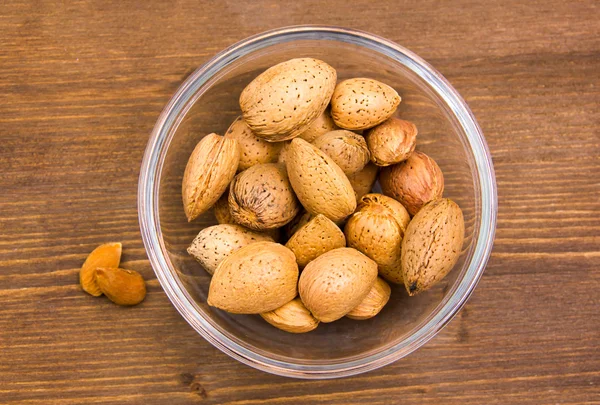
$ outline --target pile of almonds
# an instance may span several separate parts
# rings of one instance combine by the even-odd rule
[[[337,83],[336,70],[321,60],[304,58],[290,60],[271,67],[254,79],[242,92],[239,100],[242,113],[222,137],[213,133],[204,137],[193,150],[184,173],[182,191],[185,214],[190,222],[212,208],[219,225],[203,228],[187,250],[212,276],[208,298],[208,305],[236,314],[258,314],[275,327],[293,333],[309,332],[321,322],[332,322],[344,317],[361,320],[376,316],[388,302],[391,292],[390,283],[404,284],[410,296],[429,289],[450,271],[460,257],[464,236],[463,212],[454,201],[442,198],[445,178],[433,158],[415,150],[417,131],[415,124],[393,116],[401,100],[397,92],[386,84],[367,78],[353,78]],[[378,178],[384,194],[370,193]]]

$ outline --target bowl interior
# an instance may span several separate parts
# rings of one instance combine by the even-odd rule
[[[300,39],[289,42],[273,42],[239,56],[198,87],[185,102],[182,111],[165,129],[168,134],[161,156],[164,160],[158,181],[158,217],[167,267],[156,270],[165,273],[176,288],[183,287],[187,302],[181,303],[207,328],[214,328],[213,340],[228,339],[244,350],[274,361],[309,368],[321,365],[329,366],[356,361],[378,354],[383,354],[411,339],[415,332],[429,321],[456,292],[458,284],[463,280],[474,252],[479,230],[481,203],[477,166],[467,137],[451,108],[433,88],[407,65],[374,49],[333,39]],[[186,248],[201,229],[217,223],[211,211],[191,223],[186,222],[181,200],[181,181],[187,160],[196,143],[204,136],[212,132],[223,134],[230,124],[240,113],[238,98],[243,88],[262,71],[277,63],[296,57],[312,57],[324,60],[338,71],[338,80],[354,77],[367,77],[379,80],[395,88],[403,99],[395,116],[414,122],[418,128],[418,149],[428,154],[437,161],[445,176],[445,196],[453,199],[462,207],[466,222],[466,239],[460,260],[451,273],[433,289],[414,297],[408,297],[403,286],[393,286],[390,302],[377,317],[363,322],[345,319],[329,324],[322,324],[312,333],[296,335],[277,330],[255,315],[233,315],[208,306],[206,302],[210,278],[203,268],[186,253]]]

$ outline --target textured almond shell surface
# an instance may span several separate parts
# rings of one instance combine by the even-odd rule
[[[282,144],[269,142],[256,136],[251,130],[241,116],[234,121],[224,135],[225,139],[233,139],[237,140],[240,146],[240,158],[238,171],[243,171],[256,164],[269,163],[275,163],[277,161]]]
[[[462,211],[456,203],[449,199],[437,199],[427,204],[417,213],[408,226],[402,245],[402,257],[401,261],[405,287],[410,295],[415,295],[430,288],[447,275],[459,259],[464,239],[465,225]]]
[[[96,296],[102,295],[102,292],[96,281],[95,274],[95,269],[98,267],[118,267],[119,265],[122,251],[122,244],[117,242],[118,243],[108,243],[100,245],[89,254],[80,271],[80,283],[83,289],[91,295]]]
[[[284,228],[286,237],[287,237],[288,241],[297,231],[299,229],[310,221],[314,216],[306,211],[301,211],[293,220],[286,224]]]
[[[383,193],[395,199],[403,204],[410,214],[414,216],[426,203],[442,196],[444,188],[444,178],[441,170],[434,160],[422,152],[413,152],[407,160],[395,165],[389,166],[381,170],[379,178]]]
[[[362,210],[372,206],[384,207],[390,215],[392,215],[399,225],[403,235],[411,219],[410,215],[406,209],[401,203],[390,197],[377,193],[371,193],[364,195],[358,203],[357,210]]]
[[[219,224],[234,224],[236,223],[234,219],[231,214],[228,200],[229,192],[230,191],[226,190],[213,206],[213,212],[216,219]]]
[[[288,179],[285,167],[278,164],[271,163],[255,165],[237,175],[231,183],[229,195],[229,204],[231,215],[236,222],[255,230],[263,230],[277,228],[282,226],[289,222],[297,215],[301,208],[300,204]]]
[[[370,193],[376,181],[379,168],[372,163],[368,163],[362,170],[356,173],[347,176],[352,186],[355,193],[356,199],[358,201],[366,194]]]
[[[193,220],[211,208],[224,192],[235,175],[239,162],[240,156],[239,143],[233,139],[226,139],[216,134],[208,134],[196,146],[189,159],[185,169],[182,185],[182,194],[184,210],[189,222]]]
[[[146,295],[146,287],[145,282],[141,274],[135,271],[118,268],[109,268],[97,267],[95,270],[95,276],[98,284],[103,294],[107,296],[110,300],[116,304],[126,306],[136,305],[143,301]]]
[[[323,322],[332,322],[344,316],[359,304],[366,296],[377,279],[377,264],[354,248],[339,248],[330,251],[318,257],[307,265],[301,275],[298,287],[300,296],[304,304],[316,318]]]
[[[360,304],[347,314],[346,316],[352,319],[359,320],[363,320],[371,318],[378,314],[388,302],[391,294],[391,289],[388,283],[382,279],[378,277],[375,283],[367,295]]]
[[[355,130],[361,130],[370,128],[375,126],[386,120],[393,115],[401,100],[397,92],[389,86],[376,80],[365,78],[355,78],[342,81],[336,87],[331,100],[331,113],[335,124],[344,129]]]
[[[379,274],[387,280],[394,283],[402,283],[402,273],[400,264],[402,239],[403,233],[398,223],[386,209],[374,206],[355,212],[348,220],[345,227],[345,234],[348,246],[356,249],[366,255],[377,263]]]
[[[370,154],[364,137],[347,130],[337,130],[326,133],[313,141],[314,145],[330,157],[343,171],[347,175],[353,174],[363,169],[370,159]]]
[[[287,141],[283,142],[279,142],[282,146],[280,150],[277,162],[280,164],[286,165],[287,157],[287,153],[288,153],[291,142],[292,141]]]
[[[371,159],[376,165],[383,166],[387,166],[398,163],[407,159],[414,150],[416,145],[417,127],[411,122],[392,117],[368,131],[365,136],[366,142],[371,153]]]
[[[285,245],[295,254],[299,267],[302,268],[321,255],[331,250],[346,246],[346,241],[343,233],[336,224],[322,214],[318,214],[296,232]]]
[[[258,136],[269,141],[281,141],[294,138],[308,129],[312,122],[318,118],[325,110],[331,98],[337,79],[336,71],[325,62],[310,58],[299,58],[280,63],[268,69],[255,78],[242,92],[239,100],[244,119],[252,131]]]
[[[328,132],[340,129],[340,128],[336,126],[330,113],[330,109],[326,109],[318,118],[311,123],[305,131],[301,133],[298,137],[307,141],[308,142],[313,142],[317,138],[322,135]]]
[[[335,222],[342,220],[353,212],[356,207],[356,201],[353,189],[348,179],[340,167],[328,156],[313,145],[301,139],[293,139],[288,154],[286,166],[290,182],[304,208],[313,215],[322,214]]]
[[[205,269],[208,273],[213,274],[220,263],[232,253],[241,248],[252,243],[260,241],[273,241],[270,236],[256,232],[251,231],[239,225],[227,224],[221,224],[208,227],[200,231],[189,247],[187,248],[187,252],[199,262]]]
[[[232,313],[245,314],[258,314],[275,310],[295,298],[297,294],[298,270],[294,254],[285,246],[271,242],[256,242],[241,248],[221,262],[214,274],[209,287],[208,304]]]
[[[261,317],[270,324],[277,328],[290,333],[304,333],[312,331],[318,326],[319,322],[310,312],[303,304],[299,297],[272,311],[260,314]]]

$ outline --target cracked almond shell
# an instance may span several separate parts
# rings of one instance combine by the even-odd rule
[[[290,60],[278,64],[268,69],[255,78],[241,93],[239,101],[244,119],[254,134],[268,141],[277,142],[292,139],[308,129],[311,124],[323,113],[330,101],[337,79],[336,71],[325,62],[311,58],[299,58]]]
[[[402,243],[402,257],[401,261],[404,283],[409,295],[415,295],[430,288],[446,276],[454,266],[459,259],[464,239],[465,225],[462,211],[456,203],[449,199],[437,199],[427,204],[417,213],[409,224]]]
[[[239,163],[240,155],[238,140],[224,138],[213,133],[202,138],[193,151],[186,165],[182,183],[182,194],[184,209],[188,221],[192,221],[211,208],[224,192],[235,175]]]
[[[322,214],[335,222],[341,221],[352,213],[356,207],[356,201],[353,189],[348,179],[340,167],[327,155],[313,145],[301,139],[294,139],[290,145],[286,165],[290,182],[298,198],[306,210],[313,215]]]
[[[294,254],[285,246],[272,242],[256,242],[241,248],[230,255],[219,264],[211,280],[208,298],[208,304],[226,311],[239,314],[258,314],[275,310],[296,297],[298,278],[299,273]]]

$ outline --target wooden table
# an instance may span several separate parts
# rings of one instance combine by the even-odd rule
[[[138,403],[143,404],[440,404],[600,404],[600,107],[600,8],[595,1],[452,2],[290,1],[221,2],[101,1],[46,2],[17,0],[3,3],[0,14],[0,404]],[[494,158],[499,192],[499,222],[494,251],[482,281],[463,311],[430,344],[391,366],[353,378],[329,381],[301,381],[269,375],[238,363],[209,345],[181,318],[162,291],[147,260],[139,232],[136,205],[137,182],[142,153],[158,114],[185,77],[219,50],[250,35],[279,26],[306,23],[343,25],[373,32],[408,47],[436,66],[468,101],[484,131]],[[78,285],[78,269],[93,247],[111,239],[124,243],[124,266],[140,270],[149,281],[149,294],[142,306],[124,309],[84,294]]]

